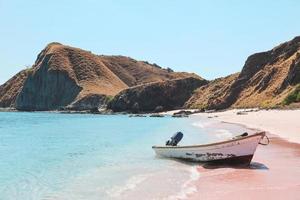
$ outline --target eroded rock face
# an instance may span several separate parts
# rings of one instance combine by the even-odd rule
[[[191,77],[187,78],[173,80],[161,82],[152,83],[134,87],[126,89],[115,96],[108,106],[115,112],[125,111],[134,112],[148,112],[155,111],[156,108],[160,107],[164,110],[169,110],[182,107],[185,102],[190,98],[194,90],[202,85],[206,84],[208,82],[205,80]]]
[[[269,51],[253,54],[247,59],[241,73],[212,81],[206,86],[200,87],[186,104],[187,107],[194,108],[221,109],[225,109],[231,107],[241,108],[254,107],[270,107],[280,105],[286,97],[296,86],[300,81],[300,37],[297,37],[290,41],[282,44]]]
[[[17,74],[9,80],[4,84],[0,86],[0,107],[15,107],[15,102],[17,98],[18,95],[22,89],[25,81],[27,79],[29,72],[28,70],[23,70]]]
[[[146,62],[137,61],[128,57],[120,56],[101,56],[95,55],[88,51],[77,48],[67,46],[57,43],[50,43],[46,48],[41,51],[32,67],[19,73],[6,83],[0,87],[0,107],[15,107],[20,110],[32,111],[33,110],[52,110],[61,109],[68,106],[78,110],[89,109],[97,104],[101,107],[101,103],[105,104],[107,101],[102,101],[102,97],[107,96],[113,96],[124,89],[135,85],[148,83],[156,81],[161,81],[197,75],[186,73],[177,73]]]
[[[299,83],[299,78],[300,70],[299,65],[300,53],[299,55],[300,47],[300,37],[297,37],[290,41],[282,44],[269,51],[253,55],[248,58],[242,71],[238,78],[231,88],[231,92],[228,97],[227,100],[232,107],[265,107],[279,105],[297,83]]]
[[[91,94],[86,96],[74,102],[68,106],[67,107],[68,110],[74,110],[79,111],[88,110],[93,111],[98,109],[102,107],[107,104],[108,99],[106,95],[96,94]]]
[[[53,70],[48,71],[46,67],[42,67],[33,74],[29,75],[16,101],[16,108],[19,110],[32,111],[37,110],[41,111],[46,110],[54,110],[59,109],[68,105],[75,99],[82,89],[76,82],[76,81],[70,78],[67,73],[61,71]]]
[[[184,107],[188,108],[205,109],[219,109],[221,104],[224,107],[226,102],[224,102],[230,91],[231,87],[231,86],[236,80],[240,73],[236,73],[226,77],[216,79],[212,81],[211,81],[207,84],[200,87],[196,90],[195,91],[189,100],[185,103]],[[231,106],[228,103],[227,106]]]
[[[174,72],[169,69],[164,69],[157,65],[122,56],[101,56],[95,55],[90,52],[56,43],[51,43],[39,54],[35,63],[32,68],[22,71],[0,87],[0,107],[14,107],[20,110],[53,110],[67,107],[80,110],[97,106],[102,107],[107,103],[103,98],[117,95],[109,105],[116,111],[124,111],[139,112],[159,110],[166,110],[181,107],[208,109],[223,109],[231,107],[241,108],[250,107],[268,107],[279,105],[295,88],[300,82],[300,36],[276,47],[269,51],[253,54],[247,59],[241,72],[222,78],[217,79],[208,83],[195,74]]]

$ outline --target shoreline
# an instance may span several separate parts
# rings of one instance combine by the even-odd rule
[[[250,166],[248,167],[241,167],[219,166],[209,168],[201,166],[197,168],[200,174],[200,178],[194,184],[197,189],[196,193],[190,195],[188,199],[199,199],[199,195],[202,199],[214,200],[222,199],[227,200],[238,200],[243,199],[247,200],[258,199],[271,199],[278,200],[283,199],[292,200],[296,199],[300,194],[300,182],[298,177],[300,176],[300,144],[296,143],[292,143],[279,137],[272,135],[269,146],[258,146]]]
[[[193,115],[200,118],[206,117],[219,122],[229,124],[233,124],[244,127],[251,130],[259,130],[266,131],[270,139],[270,143],[267,147],[259,145],[255,153],[252,161],[249,167],[244,168],[225,166],[220,166],[211,168],[207,168],[202,166],[198,166],[198,170],[200,174],[200,178],[194,183],[197,190],[197,192],[189,196],[189,199],[195,200],[201,198],[210,200],[225,199],[223,200],[256,199],[296,199],[300,194],[300,183],[299,179],[300,175],[300,127],[297,123],[297,116],[300,117],[300,110],[259,110],[252,112],[245,110],[235,110],[237,109],[220,112],[206,113],[198,113]],[[278,119],[282,119],[283,123],[278,123]],[[293,133],[299,134],[299,137]]]
[[[271,132],[270,145],[266,146],[259,145],[253,158],[251,166],[246,168],[241,168],[225,166],[211,167],[200,164],[190,165],[174,162],[176,165],[171,165],[169,169],[164,173],[159,173],[157,177],[151,172],[155,172],[156,168],[152,171],[147,171],[146,176],[143,175],[144,171],[141,170],[141,174],[133,174],[133,177],[124,182],[125,188],[121,185],[116,187],[117,191],[129,198],[134,197],[138,198],[140,194],[146,195],[148,191],[143,189],[151,187],[157,189],[155,185],[161,181],[163,176],[168,180],[167,185],[174,184],[174,181],[179,180],[176,187],[168,187],[169,190],[161,190],[161,196],[167,195],[166,199],[204,199],[213,200],[222,199],[226,200],[253,199],[295,199],[295,197],[300,196],[300,181],[298,180],[300,176],[300,144],[286,141]],[[210,133],[211,128],[228,130],[233,133],[242,133],[245,128],[254,130],[258,130],[252,126],[236,122],[229,122],[227,118],[233,121],[235,118],[246,121],[247,117],[253,118],[255,113],[267,113],[267,116],[274,112],[264,111],[250,112],[246,114],[237,115],[236,112],[245,112],[245,110],[229,110],[224,112],[204,113],[193,114],[187,126],[198,126],[193,123],[205,119],[202,124],[205,133]],[[100,175],[96,177],[93,171],[86,176],[81,176],[87,179],[79,179],[79,181],[86,180],[86,183],[91,182],[98,183],[102,181],[99,179]],[[75,129],[79,133],[86,129],[81,124],[76,123],[71,125],[79,126]],[[97,126],[95,121],[83,120],[89,125],[85,127]],[[171,125],[177,125],[176,129],[181,128],[183,123],[174,123],[172,119]],[[290,116],[289,123],[294,123],[294,116],[287,111]],[[76,191],[79,190],[71,184],[69,189]],[[75,150],[75,155],[74,160],[80,157]],[[96,129],[87,128],[96,133]],[[276,121],[272,121],[275,126],[278,126]],[[221,137],[232,137],[225,134]],[[199,134],[198,128],[194,134]],[[161,136],[161,130],[156,133]],[[77,193],[79,194],[86,191],[82,190]],[[153,134],[146,134],[153,138]],[[261,120],[264,116],[259,114]],[[153,158],[151,150],[150,159]],[[180,167],[181,173],[179,173],[178,167]],[[51,130],[45,129],[46,133]],[[259,121],[256,116],[255,121]],[[107,122],[112,121],[107,118]],[[145,146],[149,143],[145,141]],[[73,183],[76,187],[77,182]],[[45,112],[49,114],[54,112]],[[96,136],[99,133],[91,135]],[[130,126],[128,130],[132,130]],[[162,172],[160,167],[159,172]],[[234,125],[238,126],[236,129]],[[183,182],[184,176],[186,178]],[[147,154],[143,154],[142,157]]]
[[[222,122],[235,124],[244,126],[249,129],[253,129],[265,131],[268,133],[276,135],[290,142],[295,143],[300,143],[300,124],[298,122],[300,115],[300,109],[292,110],[256,110],[249,112],[249,110],[243,109],[234,109],[220,112],[206,113],[197,113],[193,116],[199,116],[211,118],[218,121]]]

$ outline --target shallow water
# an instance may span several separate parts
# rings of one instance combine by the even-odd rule
[[[181,118],[173,118],[169,117],[161,118],[130,118],[126,115],[91,115],[47,113],[39,112],[34,113],[8,112],[0,112],[0,200],[21,199],[19,200],[85,199],[90,200],[103,199],[183,199],[196,190],[192,182],[202,177],[193,165],[172,160],[156,158],[150,146],[156,144],[163,144],[175,131],[182,131],[185,135],[180,144],[194,144],[210,142],[233,136],[233,132],[240,133],[245,129],[232,125],[224,124],[204,118],[199,121],[199,117]]]

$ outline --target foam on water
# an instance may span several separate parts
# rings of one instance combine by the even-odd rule
[[[200,128],[205,128],[211,126],[216,122],[213,121],[196,121],[198,122],[193,122],[192,125]]]
[[[190,177],[187,181],[183,183],[181,189],[177,194],[168,196],[169,197],[167,197],[163,199],[170,200],[178,200],[187,199],[189,195],[190,195],[197,192],[197,188],[195,184],[194,184],[200,177],[200,172],[198,171],[196,166],[194,166],[189,168],[190,173]]]
[[[141,183],[151,176],[151,174],[140,174],[142,175],[137,175],[133,176],[127,180],[125,184],[122,186],[117,186],[112,188],[112,190],[108,190],[107,192],[110,197],[120,197],[126,192],[132,191],[133,190]]]

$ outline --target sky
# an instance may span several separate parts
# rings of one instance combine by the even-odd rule
[[[253,0],[249,1],[231,0],[148,0],[109,0],[105,1],[99,0],[43,0],[0,0],[0,85],[19,71],[33,64],[39,52],[50,42],[57,42],[91,51],[96,54],[115,55],[126,55],[138,60],[145,60],[163,67],[169,67],[177,71],[183,71],[194,72],[203,77],[210,80],[219,77],[228,75],[241,70],[247,57],[254,53],[268,50],[281,43],[287,41],[300,34],[299,18],[300,20],[300,1],[294,0]]]

